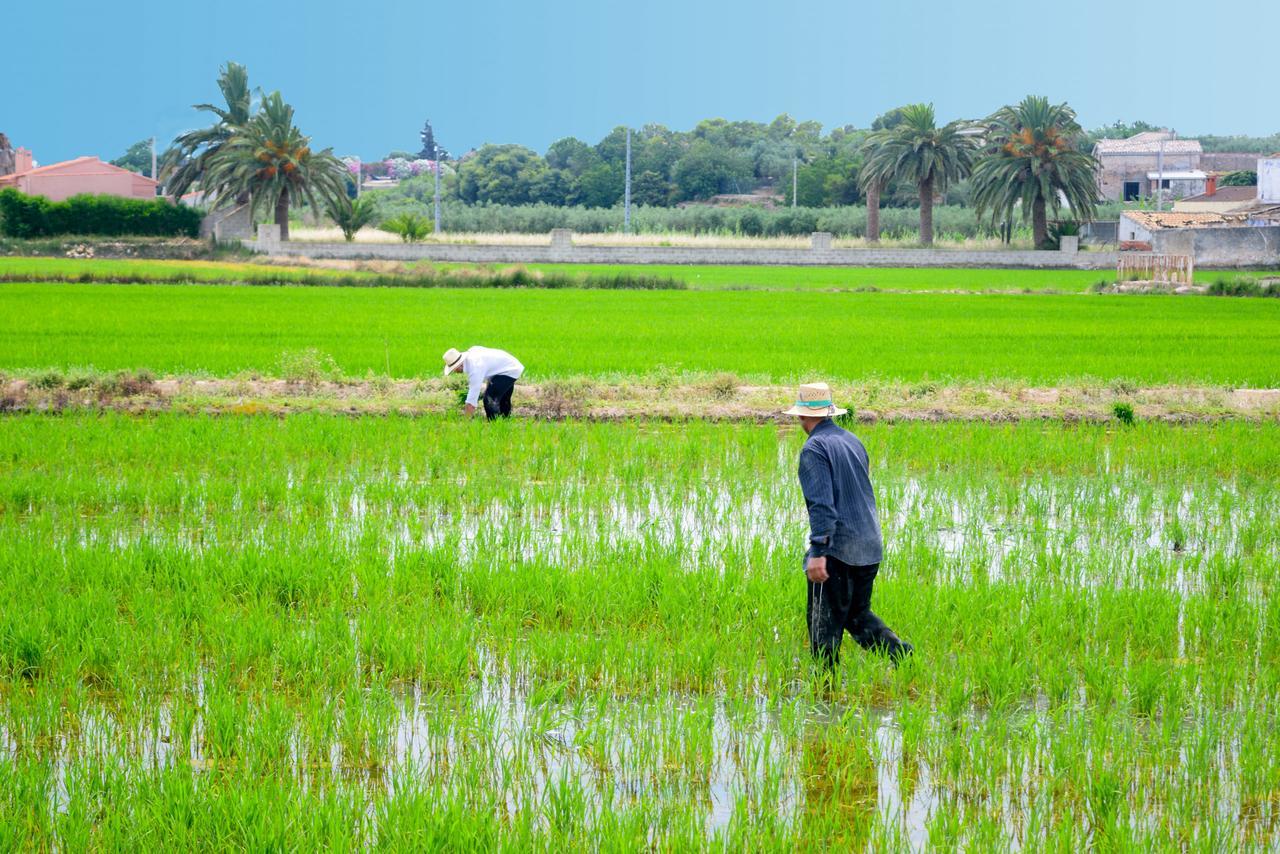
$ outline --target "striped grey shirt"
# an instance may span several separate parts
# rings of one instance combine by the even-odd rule
[[[873,488],[870,479],[867,451],[857,437],[828,419],[819,423],[809,435],[799,457],[799,478],[810,518],[810,556],[830,556],[854,567],[880,563],[883,556],[882,538]]]

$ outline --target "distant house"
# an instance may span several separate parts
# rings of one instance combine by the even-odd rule
[[[1241,186],[1217,186],[1218,176],[1209,175],[1204,193],[1176,200],[1173,205],[1174,212],[1199,212],[1224,213],[1243,212],[1254,206],[1258,198],[1258,187],[1253,185]]]
[[[1258,183],[1257,188],[1257,200],[1264,204],[1280,204],[1280,152],[1269,157],[1258,159],[1257,164]]]
[[[1169,211],[1161,212],[1136,210],[1125,211],[1120,215],[1118,241],[1121,250],[1152,251],[1152,234],[1163,230],[1178,229],[1241,226],[1245,224],[1245,216],[1208,212],[1189,212]]]
[[[1155,197],[1158,190],[1163,190],[1165,198],[1172,199],[1201,194],[1205,191],[1207,174],[1201,170],[1202,147],[1198,140],[1184,140],[1167,131],[1152,131],[1138,134],[1126,139],[1100,139],[1092,150],[1099,163],[1098,184],[1101,197],[1109,200],[1128,201]]]
[[[142,199],[152,199],[156,197],[158,182],[123,168],[101,161],[98,157],[89,156],[44,166],[29,168],[0,178],[0,188],[13,187],[26,194],[43,196],[53,201],[59,201],[78,194],[102,194]]]

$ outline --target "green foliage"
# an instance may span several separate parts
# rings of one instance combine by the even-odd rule
[[[535,152],[522,145],[485,145],[473,156],[462,161],[458,170],[458,195],[465,202],[470,203],[520,205],[550,200],[544,198],[550,189],[551,173],[545,161]]]
[[[425,217],[410,213],[404,213],[384,221],[380,227],[385,231],[398,235],[406,243],[412,243],[423,239],[431,234],[433,230],[433,222]]]
[[[1254,278],[1244,277],[1224,277],[1220,276],[1209,285],[1206,291],[1208,295],[1215,296],[1244,297],[1280,297],[1280,279],[1274,279],[1268,282],[1260,282]]]
[[[310,141],[294,124],[294,111],[276,91],[264,96],[258,110],[206,159],[201,180],[202,189],[209,195],[214,205],[231,201],[246,194],[251,198],[255,213],[273,211],[283,239],[288,239],[288,209],[305,201],[314,210],[323,210],[328,203],[346,195],[347,169],[328,149],[313,151]]]
[[[151,158],[152,146],[150,139],[138,141],[129,147],[124,154],[110,162],[114,165],[152,178],[151,171],[152,162]]]
[[[1078,144],[1082,132],[1073,110],[1066,104],[1053,105],[1043,96],[1028,96],[1016,106],[1003,107],[988,119],[988,146],[984,156],[973,170],[973,200],[980,216],[986,215],[995,220],[1011,220],[1016,209],[1033,224],[1033,241],[1038,248],[1050,245],[1046,216],[1059,210],[1060,200],[1064,195],[1074,218],[1086,220],[1093,218],[1097,194],[1096,171],[1097,164],[1092,155],[1079,150]]]
[[[1135,422],[1135,414],[1132,405],[1126,402],[1118,402],[1113,405],[1113,414],[1117,421],[1128,426],[1132,426]]]
[[[172,147],[166,153],[161,165],[161,174],[168,193],[178,198],[200,185],[209,161],[251,117],[252,96],[246,67],[234,62],[229,62],[221,68],[217,83],[225,103],[225,108],[206,103],[194,105],[194,109],[213,114],[218,119],[212,126],[182,134],[175,139]]]
[[[1228,173],[1220,178],[1219,182],[1219,186],[1255,186],[1258,182],[1258,175],[1256,171],[1250,170],[1239,170]]]
[[[680,200],[699,200],[723,193],[747,193],[754,185],[751,165],[745,154],[717,146],[705,140],[698,140],[691,145],[688,151],[678,162],[674,170],[673,179]]]
[[[329,217],[342,231],[346,242],[353,241],[358,231],[375,220],[377,211],[373,201],[365,197],[352,200],[345,194],[329,199],[325,210]]]
[[[0,231],[10,237],[28,239],[60,235],[149,236],[198,236],[202,213],[196,209],[171,203],[163,199],[145,200],[103,195],[78,195],[60,202],[52,202],[41,196],[28,196],[12,188],[0,189]]]
[[[932,244],[934,233],[932,214],[935,194],[944,193],[950,186],[969,175],[980,144],[979,129],[971,122],[959,120],[937,127],[933,104],[913,104],[899,109],[894,125],[873,132],[865,142],[867,179],[910,181],[918,187],[920,202],[920,238],[922,243]]]

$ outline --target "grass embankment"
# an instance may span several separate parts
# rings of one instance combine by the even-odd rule
[[[979,292],[1086,293],[1115,278],[1111,271],[1006,269],[806,267],[754,266],[553,264],[501,265],[319,261],[291,264],[263,259],[247,263],[53,258],[0,258],[0,281],[19,282],[53,281],[74,282],[280,284],[354,286],[572,286],[574,282],[589,287],[602,281],[670,281],[695,289],[940,291]],[[1206,285],[1221,281],[1246,283],[1280,273],[1260,271],[1217,271],[1197,270],[1196,281]]]
[[[834,381],[987,381],[1010,380],[1041,385],[1064,385],[1080,378],[1125,379],[1140,383],[1280,387],[1280,303],[1268,300],[987,296],[752,292],[271,288],[25,284],[0,284],[0,370],[32,372],[48,368],[148,369],[157,374],[204,374],[227,377],[253,371],[275,376],[282,354],[315,349],[332,357],[338,371],[347,376],[431,377],[437,375],[444,349],[482,343],[511,350],[525,362],[531,381],[554,378],[609,378],[731,371],[747,382],[821,377]]]
[[[847,645],[831,691],[809,676],[799,562],[806,530],[793,464],[803,436],[771,427],[474,423],[398,419],[107,417],[9,419],[0,433],[0,841],[5,849],[144,848],[322,848],[795,849],[1267,849],[1279,845],[1280,701],[1278,425],[1231,423],[1210,428],[915,425],[865,428],[888,546],[874,607],[918,652],[901,670]]]

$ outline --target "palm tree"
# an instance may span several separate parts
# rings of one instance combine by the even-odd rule
[[[1003,107],[988,119],[990,130],[988,152],[973,171],[973,202],[980,216],[989,213],[993,218],[1011,218],[1015,206],[1020,206],[1024,218],[1030,213],[1035,246],[1043,247],[1048,244],[1047,210],[1057,212],[1064,197],[1076,221],[1093,218],[1097,199],[1096,176],[1097,163],[1091,154],[1080,151],[1077,144],[1083,133],[1073,110],[1066,104],[1051,105],[1047,97],[1029,96],[1016,106]]]
[[[920,202],[920,242],[930,246],[933,241],[933,204],[935,195],[946,191],[952,183],[960,181],[970,173],[976,152],[981,145],[979,128],[967,121],[953,121],[941,127],[937,127],[933,104],[914,104],[899,108],[900,121],[892,127],[874,132],[867,141],[870,155],[864,168],[886,180],[899,179],[912,181],[918,186]]]
[[[263,208],[274,209],[274,220],[280,227],[281,240],[288,240],[288,217],[290,205],[306,202],[315,210],[321,210],[329,202],[346,192],[347,168],[330,150],[312,151],[309,139],[293,123],[293,108],[284,101],[278,91],[264,97],[258,111],[206,160],[202,186],[217,203],[249,192],[255,215]]]
[[[219,119],[212,126],[180,135],[166,154],[161,170],[168,193],[177,199],[198,185],[208,159],[220,149],[234,134],[236,129],[248,122],[251,114],[252,97],[246,67],[233,62],[229,62],[220,69],[218,84],[226,104],[226,109],[210,104],[196,104],[194,109],[212,113]]]
[[[870,243],[878,243],[880,238],[880,200],[889,183],[890,177],[876,170],[871,162],[870,153],[872,147],[867,140],[863,143],[864,163],[858,174],[858,183],[865,195],[867,212],[865,238]]]

